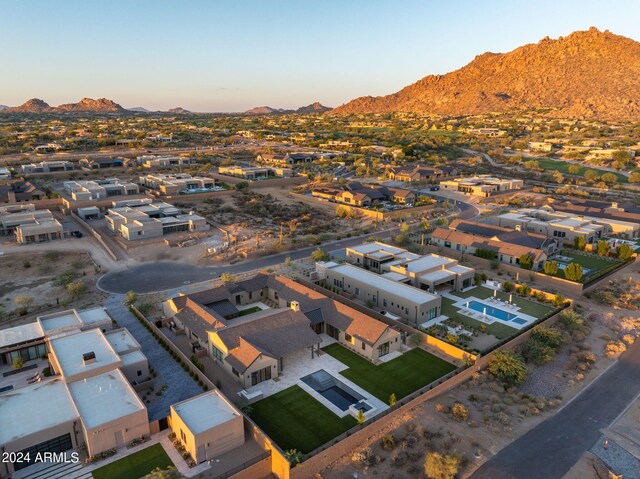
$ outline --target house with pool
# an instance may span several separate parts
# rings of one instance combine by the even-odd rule
[[[336,342],[371,362],[377,363],[399,351],[402,345],[401,333],[387,324],[347,306],[291,279],[280,275],[261,273],[247,280],[227,283],[205,291],[189,294],[181,294],[164,302],[163,310],[171,329],[177,334],[184,334],[190,339],[194,351],[203,350],[246,389],[267,382],[285,384],[289,381],[297,382],[301,374],[321,367],[321,348],[332,342]]]

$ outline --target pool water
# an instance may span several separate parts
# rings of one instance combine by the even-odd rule
[[[350,406],[357,403],[365,397],[354,391],[329,373],[322,369],[300,379],[305,383],[342,411],[347,411]]]
[[[524,324],[515,320],[519,318],[517,315],[503,310],[495,307],[486,305],[474,300],[469,302],[469,309],[482,313],[486,311],[486,315],[499,319],[506,322],[513,321],[519,324]]]

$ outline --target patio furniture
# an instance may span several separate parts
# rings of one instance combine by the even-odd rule
[[[42,379],[39,374],[38,374],[36,378],[26,381],[29,383],[27,384],[33,384],[41,381]]]
[[[26,378],[26,381],[29,382],[36,380],[39,376],[40,378],[40,372],[38,371],[37,370],[35,374],[31,376]]]

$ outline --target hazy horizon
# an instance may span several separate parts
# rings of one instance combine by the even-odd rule
[[[462,67],[485,51],[504,53],[547,36],[554,38],[592,27],[640,40],[634,21],[640,16],[640,3],[627,0],[606,6],[596,0],[560,2],[543,1],[520,5],[498,0],[485,5],[463,0],[454,4],[406,0],[398,2],[328,1],[317,4],[290,1],[250,2],[216,5],[196,0],[187,4],[168,1],[126,3],[122,1],[95,4],[73,1],[52,4],[41,1],[10,1],[0,4],[3,21],[0,42],[4,55],[5,74],[0,77],[0,104],[16,106],[35,96],[53,106],[80,101],[83,97],[112,99],[126,108],[143,107],[152,110],[165,110],[179,106],[196,112],[240,112],[258,106],[293,109],[318,101],[332,108],[360,96],[389,94],[430,74],[444,74]]]

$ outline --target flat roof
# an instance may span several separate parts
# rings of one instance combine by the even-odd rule
[[[408,280],[407,276],[404,275],[400,273],[394,272],[388,272],[381,275],[384,278],[394,281],[403,281]]]
[[[135,350],[121,355],[122,365],[124,366],[141,362],[147,360],[146,356],[139,350]]]
[[[110,331],[104,333],[107,340],[118,354],[122,354],[131,351],[140,349],[140,345],[126,328],[121,328],[121,329]]]
[[[68,385],[71,395],[81,416],[85,429],[89,430],[99,426],[146,409],[131,387],[121,371],[116,369],[90,378],[74,382]]]
[[[368,284],[376,288],[410,301],[414,303],[421,303],[433,301],[437,296],[426,291],[385,278],[382,276],[349,264],[343,264],[329,269],[344,275]]]
[[[362,254],[370,254],[377,251],[381,250],[393,254],[398,254],[403,252],[407,250],[379,242],[373,242],[371,243],[364,243],[360,245],[348,248]]]
[[[110,364],[117,368],[120,364],[120,359],[114,349],[107,340],[103,333],[98,329],[94,328],[77,334],[57,338],[50,340],[50,345],[59,363],[63,376],[72,376],[85,371],[103,367]],[[83,353],[95,352],[95,362],[86,365],[83,360]]]
[[[31,323],[4,329],[0,329],[0,348],[6,347],[21,343],[35,340],[44,337],[44,334],[38,322]]]
[[[78,328],[82,327],[82,323],[75,310],[69,310],[58,313],[55,313],[37,318],[41,325],[42,329],[46,334],[57,331]]]
[[[104,308],[100,307],[97,307],[86,310],[78,312],[80,319],[87,325],[95,323],[99,323],[105,321],[111,322],[111,319]]]
[[[23,387],[0,394],[0,422],[2,426],[0,430],[0,444],[4,444],[74,420],[78,419],[79,415],[64,381],[58,378]]]
[[[416,272],[425,271],[425,270],[439,267],[453,263],[456,263],[456,260],[446,257],[430,254],[421,257],[417,259],[407,262],[406,267],[407,271]]]
[[[233,407],[222,397],[218,391],[214,390],[194,397],[173,405],[171,407],[182,420],[193,434],[198,434],[223,424],[239,416]]]
[[[424,274],[419,276],[420,279],[424,279],[428,281],[432,281],[433,282],[441,280],[446,279],[453,276],[455,277],[455,273],[449,270],[445,269],[440,269],[435,271]]]

